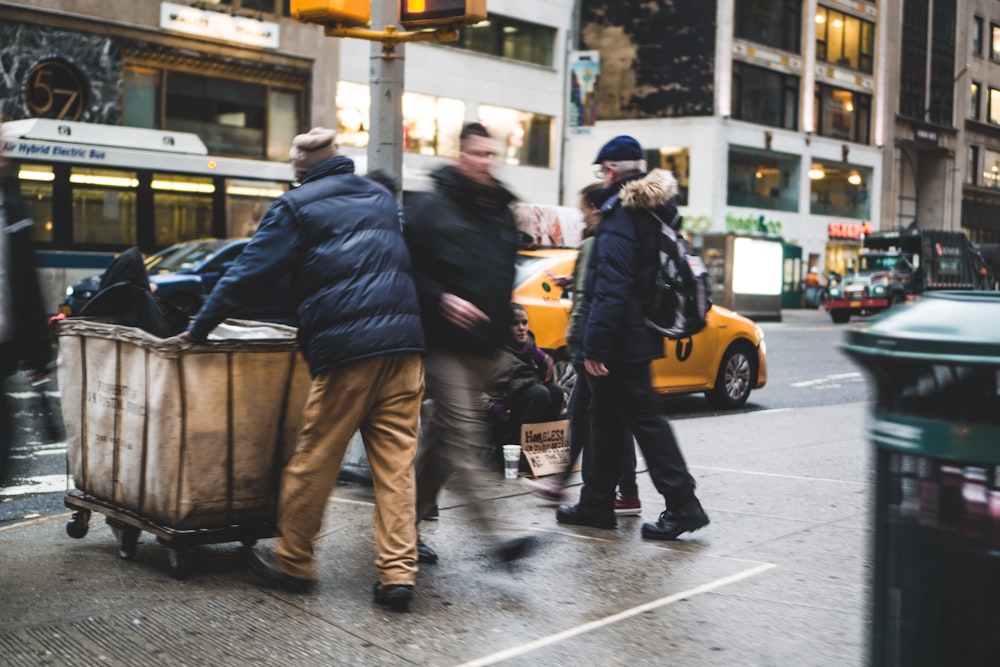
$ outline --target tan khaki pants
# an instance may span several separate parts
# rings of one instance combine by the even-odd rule
[[[418,418],[424,387],[422,358],[417,353],[375,357],[337,368],[313,379],[304,411],[304,420],[295,451],[283,472],[279,501],[278,526],[282,536],[277,542],[276,559],[284,573],[303,579],[316,579],[312,545],[321,528],[324,511],[335,484],[344,454],[353,434],[360,429],[370,465],[375,497],[375,534],[376,562],[382,584],[413,584],[417,570],[414,460],[417,446]]]

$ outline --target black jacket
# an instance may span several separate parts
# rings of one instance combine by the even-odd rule
[[[12,340],[0,345],[0,379],[17,371],[19,362],[29,369],[35,371],[44,371],[52,356],[52,343],[48,332],[45,313],[31,243],[31,221],[23,204],[16,178],[6,178],[2,184],[6,225],[0,232],[7,235],[8,255],[8,277],[13,301],[11,314],[13,318],[14,336]]]
[[[518,238],[515,221],[509,205],[515,197],[501,185],[483,186],[468,179],[452,166],[445,166],[434,172],[435,190],[417,196],[414,204],[406,210],[404,232],[413,262],[428,345],[485,356],[495,353],[507,337],[511,318],[510,305]],[[440,301],[444,293],[450,293],[469,301],[485,313],[491,320],[466,331],[446,321],[441,314]]]
[[[191,328],[192,337],[202,339],[225,318],[263,292],[281,276],[291,273],[292,299],[297,305],[299,341],[313,376],[341,365],[366,358],[398,353],[422,353],[425,347],[419,308],[406,247],[401,234],[395,200],[383,186],[354,174],[354,161],[338,155],[310,169],[300,187],[283,195],[271,205],[251,241],[210,294]]]
[[[677,193],[676,179],[668,172],[655,169],[647,175],[642,174],[626,177],[611,186],[601,209],[602,219],[598,229],[586,274],[584,309],[580,323],[581,348],[575,357],[578,362],[589,359],[607,364],[623,364],[646,363],[663,356],[663,337],[643,323],[643,304],[654,283],[657,268],[660,226],[650,211],[670,223],[677,213],[673,200]]]

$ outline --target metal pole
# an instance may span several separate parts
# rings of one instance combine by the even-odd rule
[[[373,41],[371,45],[370,68],[370,93],[371,97],[369,125],[370,129],[368,149],[368,170],[380,169],[392,175],[402,183],[403,118],[402,113],[402,99],[405,77],[404,45],[400,43],[387,50],[381,42]],[[372,28],[377,29],[395,25],[397,18],[397,0],[371,0]]]

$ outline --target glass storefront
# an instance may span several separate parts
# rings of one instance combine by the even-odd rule
[[[731,146],[729,150],[728,163],[727,205],[785,211],[798,211],[798,190],[800,181],[801,157],[796,155],[789,155],[743,147]]]

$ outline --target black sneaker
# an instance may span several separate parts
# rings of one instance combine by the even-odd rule
[[[501,542],[495,549],[495,553],[498,558],[505,562],[510,562],[518,560],[525,557],[531,553],[537,545],[537,539],[532,536],[521,536]]]
[[[388,608],[392,611],[399,612],[408,612],[410,603],[413,596],[413,585],[395,584],[383,585],[376,581],[373,590],[374,601],[379,604]]]
[[[440,518],[440,514],[438,505],[434,505],[422,518],[421,520],[436,521]]]
[[[710,519],[696,499],[691,501],[679,510],[673,511],[668,509],[661,513],[656,523],[644,523],[641,531],[643,538],[658,540],[674,540],[682,534],[695,531],[709,525]]]
[[[251,569],[259,576],[270,584],[277,586],[294,593],[310,593],[315,589],[316,581],[295,577],[282,571],[274,559],[273,553],[268,549],[261,547],[256,547],[249,550],[248,561]]]
[[[606,512],[600,512],[583,508],[579,505],[563,505],[559,507],[556,514],[556,518],[558,522],[566,524],[589,526],[597,528],[608,529],[613,529],[617,527],[617,520],[613,509],[610,509]]]
[[[437,564],[439,557],[435,550],[429,547],[418,538],[417,544],[418,558],[418,563],[429,564]]]

